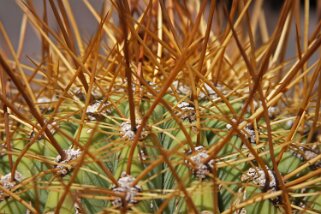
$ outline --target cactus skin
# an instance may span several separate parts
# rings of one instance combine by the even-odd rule
[[[16,1],[24,13],[19,44],[14,44],[0,23],[0,31],[0,213],[195,213],[317,213],[321,213],[320,179],[321,157],[320,105],[321,91],[320,64],[313,58],[321,45],[318,27],[310,36],[309,1],[305,1],[303,31],[299,29],[297,4],[290,0],[286,0],[272,34],[268,35],[265,24],[268,18],[262,1],[231,1],[230,11],[224,10],[225,1],[104,1],[100,10],[95,9],[90,1],[83,1],[84,5],[97,21],[97,30],[88,36],[80,34],[72,10],[71,1],[48,1],[41,16],[30,1]],[[24,59],[25,30],[31,26],[39,35],[43,59],[27,55],[28,64]],[[287,60],[287,45],[293,22],[296,30],[296,56]],[[16,165],[16,174],[21,173],[22,180],[4,182],[6,175],[13,172]],[[145,125],[140,136],[136,136],[141,123]],[[49,120],[48,130],[37,135]],[[280,195],[270,198],[265,198],[276,192]],[[57,25],[53,29],[51,21],[57,20]]]

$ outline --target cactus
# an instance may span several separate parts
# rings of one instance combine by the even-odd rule
[[[290,20],[298,15],[297,4],[290,0],[284,1],[277,23],[270,36],[266,31],[264,8],[261,1],[233,1],[229,10],[225,2],[215,1],[105,1],[99,14],[88,1],[82,1],[97,20],[97,30],[88,42],[79,32],[69,1],[50,1],[47,5],[58,25],[58,30],[49,25],[46,18],[48,11],[44,10],[44,19],[29,1],[16,1],[28,23],[37,33],[43,46],[41,58],[34,59],[29,57],[31,64],[24,64],[13,48],[5,30],[0,23],[0,32],[4,39],[0,51],[1,91],[0,162],[0,213],[227,213],[321,213],[320,185],[321,163],[320,111],[321,89],[320,61],[313,61],[321,44],[318,27],[310,37],[297,29],[296,47],[299,53],[292,60],[285,59],[289,29],[296,26]],[[309,17],[309,1],[306,0],[304,17]],[[26,29],[23,21],[21,42]],[[309,27],[307,18],[304,27],[305,33]]]

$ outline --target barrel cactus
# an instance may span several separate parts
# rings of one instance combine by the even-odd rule
[[[80,34],[69,1],[50,1],[43,5],[47,8],[42,16],[30,1],[17,1],[24,14],[20,36],[23,46],[25,27],[30,25],[39,36],[42,47],[41,58],[30,58],[26,64],[13,48],[5,29],[0,24],[1,34],[5,42],[1,44],[0,61],[1,80],[0,173],[0,213],[236,213],[321,213],[320,185],[321,163],[320,147],[321,137],[319,117],[321,93],[320,61],[313,61],[313,55],[317,54],[321,42],[318,27],[310,37],[297,28],[296,48],[298,53],[291,59],[285,59],[290,29],[297,27],[289,20],[297,15],[298,4],[290,0],[284,1],[277,23],[270,36],[266,31],[264,8],[261,1],[233,1],[229,9],[225,3],[218,1],[105,1],[100,11],[96,11],[89,1],[82,2],[97,20],[97,30],[88,41]],[[47,20],[49,10],[58,27],[51,27]],[[306,0],[304,17],[309,17],[309,4]],[[307,20],[304,27],[305,33],[310,24]]]

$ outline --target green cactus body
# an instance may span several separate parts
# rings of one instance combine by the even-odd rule
[[[17,16],[13,13],[0,18],[0,213],[165,213],[227,213],[238,214],[321,213],[321,121],[321,79],[320,75],[321,62],[317,56],[321,46],[320,25],[313,22],[321,12],[321,7],[317,7],[316,12],[310,12],[319,2],[284,0],[282,9],[272,14],[278,19],[270,19],[268,1],[145,1],[130,0],[126,1],[43,1],[17,0],[17,4],[23,14]],[[29,27],[37,36],[32,37],[40,44],[29,47]],[[79,17],[78,3],[85,9]],[[11,21],[18,21],[22,25],[15,29],[16,25]],[[87,20],[92,26],[86,28]],[[138,137],[137,129],[143,131]],[[78,19],[84,17],[86,22]]]
[[[59,189],[57,190],[53,190],[49,191],[49,192],[46,204],[45,205],[44,212],[47,213],[54,212],[56,209],[57,204],[61,197],[63,193],[63,191],[59,191]],[[68,194],[65,199],[60,209],[59,213],[61,213],[66,214],[75,213],[75,209],[74,202],[71,196]]]

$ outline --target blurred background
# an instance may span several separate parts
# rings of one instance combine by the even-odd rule
[[[23,15],[22,11],[14,0],[0,0],[0,21],[4,27],[15,49],[17,49],[19,39],[20,27]],[[97,26],[97,22],[91,13],[85,5],[85,1],[77,0],[69,0],[72,9],[82,37],[86,41],[88,41],[94,33]],[[263,9],[266,17],[269,36],[271,35],[276,25],[283,2],[282,0],[263,0]],[[28,24],[24,48],[21,56],[23,61],[25,56],[30,56],[34,58],[38,58],[41,48],[41,44],[39,41],[39,35],[34,33],[33,29]],[[309,17],[309,32],[313,31],[319,22],[320,12],[321,8],[317,9],[319,4],[319,8],[321,4],[321,1],[318,5],[317,0],[310,0],[309,3],[310,8]],[[46,1],[49,15],[48,20],[50,26],[54,29],[57,25],[52,13],[48,0],[32,0],[34,6],[39,14],[42,14],[43,8],[43,2]],[[104,0],[88,0],[95,10],[99,13],[104,4]],[[305,0],[297,0],[300,7],[301,32],[303,32],[304,20],[304,4]],[[289,45],[286,58],[294,57],[296,52],[295,45]],[[295,42],[295,28],[291,26],[291,32],[289,37],[290,43]],[[0,33],[0,46],[1,50],[6,49],[2,35]],[[222,4],[223,1],[229,7],[232,1],[218,0],[218,4]],[[107,0],[107,5],[111,3]],[[140,0],[135,0],[131,2],[139,1]]]

